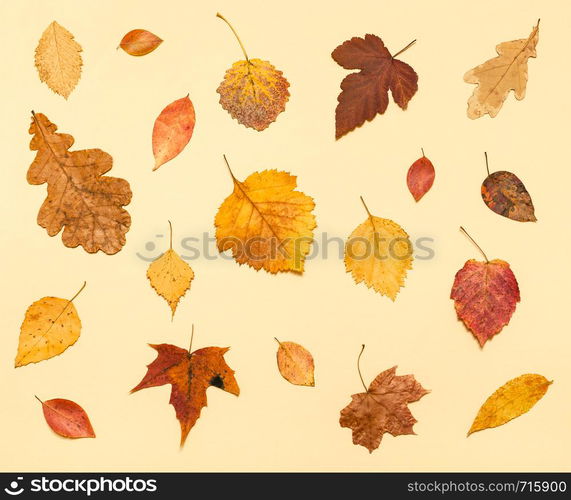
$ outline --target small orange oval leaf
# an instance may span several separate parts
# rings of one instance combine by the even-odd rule
[[[119,46],[127,53],[133,56],[141,56],[146,55],[155,50],[163,41],[163,40],[147,30],[139,29],[135,29],[126,34],[121,41]]]
[[[280,373],[286,380],[295,385],[309,386],[313,387],[315,385],[314,378],[314,361],[310,352],[302,346],[296,343],[287,341],[281,343],[278,339],[279,347],[277,353],[277,362]]]
[[[45,419],[50,428],[60,436],[73,439],[78,438],[94,438],[96,437],[88,416],[81,406],[70,400],[57,398],[46,401],[42,401],[36,398],[41,402]]]

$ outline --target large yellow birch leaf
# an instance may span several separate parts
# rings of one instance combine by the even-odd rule
[[[257,270],[262,268],[271,273],[290,271],[302,273],[306,256],[313,240],[313,230],[316,226],[315,218],[312,212],[315,206],[312,198],[296,190],[296,176],[275,170],[267,170],[251,174],[245,181],[238,181],[230,171],[234,186],[233,193],[224,200],[215,218],[217,246],[220,252],[231,250],[234,258],[240,264],[246,264]]]
[[[74,39],[73,35],[54,20],[46,29],[42,35],[35,52],[35,63],[41,81],[46,83],[51,90],[67,99],[80,79],[82,62],[81,54],[82,48]]]
[[[26,312],[21,328],[17,353],[15,361],[15,368],[51,358],[60,354],[76,342],[80,335],[81,329],[81,322],[75,307],[72,302],[85,286],[85,282],[82,287],[71,300],[54,297],[45,297],[33,303]]]
[[[498,56],[468,71],[464,76],[464,82],[478,84],[468,102],[468,117],[472,119],[478,118],[486,114],[493,118],[498,114],[510,91],[513,90],[517,100],[522,100],[525,96],[528,73],[527,63],[530,57],[536,57],[536,48],[539,38],[539,20],[528,38],[499,43],[496,47]]]
[[[544,376],[537,374],[525,374],[509,381],[493,393],[481,407],[467,435],[486,429],[500,426],[521,415],[529,411],[546,393],[552,382],[547,380]]]
[[[396,223],[391,220],[373,216],[365,206],[368,215],[367,219],[352,232],[345,245],[345,260],[346,271],[351,273],[356,283],[364,282],[368,288],[372,288],[381,294],[387,296],[394,301],[400,289],[403,285],[408,269],[412,269],[412,244],[406,232]]]
[[[190,284],[194,277],[194,273],[190,266],[172,249],[172,227],[171,225],[170,247],[167,251],[149,265],[147,275],[150,282],[155,291],[166,300],[171,309],[173,319],[178,304],[180,300],[190,288]]]
[[[269,61],[249,58],[235,30],[222,15],[216,14],[219,18],[223,19],[230,27],[235,35],[243,51],[245,59],[236,62],[226,72],[223,80],[216,91],[220,94],[220,103],[227,112],[241,124],[259,131],[266,129],[271,123],[275,121],[278,115],[285,110],[285,105],[289,98],[289,83],[281,71],[277,70]]]

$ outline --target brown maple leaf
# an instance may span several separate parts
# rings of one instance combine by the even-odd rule
[[[131,393],[147,388],[170,384],[172,388],[169,403],[173,405],[181,428],[181,441],[179,445],[183,446],[188,434],[200,416],[202,408],[207,406],[206,391],[208,387],[213,386],[238,396],[240,391],[232,369],[225,362],[224,355],[230,348],[210,347],[202,348],[191,353],[187,350],[173,345],[167,344],[149,345],[159,353],[157,357],[148,367],[147,373],[140,383],[133,389]]]
[[[414,434],[413,426],[417,421],[410,412],[407,405],[418,400],[428,393],[415,379],[413,375],[396,376],[396,365],[378,375],[367,389],[362,379],[366,392],[352,395],[352,402],[340,412],[340,426],[351,428],[353,432],[353,443],[367,448],[371,452],[379,447],[383,434],[388,432],[394,436]]]
[[[378,114],[383,114],[386,110],[389,102],[388,93],[390,88],[395,103],[405,111],[408,103],[418,89],[418,76],[411,66],[394,58],[416,43],[414,41],[392,56],[384,44],[381,38],[375,35],[368,34],[363,38],[355,37],[338,46],[332,53],[333,60],[346,69],[359,69],[359,72],[350,74],[343,79],[336,109],[336,140],[361,125],[366,121],[370,121]]]
[[[95,253],[100,250],[111,255],[121,250],[125,243],[125,235],[130,227],[131,221],[130,214],[122,207],[129,204],[132,196],[129,184],[126,180],[102,175],[112,169],[113,159],[109,154],[99,149],[92,149],[69,151],[75,140],[70,134],[56,133],[57,127],[44,114],[32,112],[32,120],[29,131],[33,136],[30,145],[30,150],[38,152],[27,173],[27,181],[33,185],[48,184],[48,194],[39,212],[37,220],[39,225],[45,228],[50,236],[57,235],[63,227],[62,239],[65,246],[74,248],[80,245],[89,253]]]

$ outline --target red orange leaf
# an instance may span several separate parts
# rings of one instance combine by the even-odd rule
[[[147,388],[170,384],[172,388],[169,402],[173,405],[181,428],[181,446],[183,445],[191,429],[199,418],[202,408],[207,405],[206,391],[208,387],[213,386],[238,396],[240,391],[234,375],[234,371],[225,363],[224,355],[230,348],[210,347],[202,348],[191,353],[187,350],[168,344],[153,345],[149,345],[158,352],[158,356],[148,367],[147,373],[139,384],[133,389],[131,393]]]
[[[140,56],[147,55],[158,47],[163,41],[163,40],[147,30],[140,29],[136,29],[127,33],[120,42],[120,47],[127,53],[133,56]]]
[[[517,281],[508,263],[498,259],[482,262],[471,259],[467,261],[462,269],[457,272],[451,293],[451,298],[455,303],[455,307],[458,317],[474,335],[482,346],[488,340],[501,331],[504,326],[508,324],[520,299],[520,294]]]
[[[52,430],[60,436],[68,438],[94,438],[96,437],[88,416],[81,406],[74,402],[66,399],[53,399],[46,401],[42,401],[36,398],[41,402],[45,419]]]
[[[371,452],[379,447],[383,434],[389,433],[394,436],[414,434],[413,427],[417,421],[413,416],[408,408],[409,403],[417,401],[429,392],[418,383],[413,375],[396,376],[396,365],[378,375],[369,386],[366,392],[352,395],[352,402],[342,410],[340,416],[340,426],[351,428],[353,432],[353,443],[367,448]]]
[[[386,110],[389,102],[388,91],[390,90],[396,104],[405,111],[408,103],[418,89],[418,76],[411,66],[393,57],[385,46],[381,38],[375,35],[368,34],[363,38],[355,37],[338,46],[332,53],[333,60],[346,69],[359,69],[359,73],[353,73],[345,77],[341,84],[342,91],[338,97],[338,104],[336,110],[336,140],[358,127],[366,121],[370,121],[378,114],[383,114]],[[411,46],[413,42],[395,55],[399,54]]]
[[[435,176],[435,171],[431,161],[424,155],[414,162],[409,169],[407,175],[407,185],[414,198],[417,202],[429,191],[433,184]]]
[[[176,100],[164,108],[156,120],[154,125],[152,141],[155,164],[153,170],[158,169],[162,165],[177,156],[186,146],[192,136],[195,124],[195,111],[191,101],[188,95],[180,99]]]

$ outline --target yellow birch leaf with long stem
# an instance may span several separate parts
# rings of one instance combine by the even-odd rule
[[[169,220],[170,236],[170,248],[163,254],[149,265],[147,276],[152,286],[158,294],[166,300],[171,309],[172,313],[171,319],[173,319],[178,304],[181,299],[189,288],[194,277],[194,273],[190,266],[172,249],[172,225]]]
[[[521,415],[529,411],[546,393],[552,381],[547,380],[544,376],[537,374],[525,374],[509,381],[493,393],[481,407],[467,435],[486,429],[500,426]]]
[[[81,322],[73,301],[85,287],[85,282],[78,292],[69,300],[56,297],[45,297],[33,303],[26,312],[21,328],[17,353],[15,361],[15,368],[51,358],[60,354],[76,342],[80,335],[81,329]]]
[[[236,38],[242,50],[245,60],[236,61],[227,71],[222,82],[216,91],[220,94],[220,103],[226,111],[241,124],[259,131],[266,129],[271,123],[275,121],[278,115],[285,110],[285,105],[289,98],[289,83],[281,71],[277,70],[270,62],[258,59],[250,59],[236,31],[225,17],[217,12],[217,17],[223,20],[229,26]]]
[[[391,220],[373,216],[361,196],[362,202],[367,213],[367,219],[352,232],[345,245],[345,260],[346,271],[351,273],[356,283],[364,282],[368,288],[372,288],[379,293],[387,296],[394,301],[400,289],[403,285],[408,269],[412,269],[412,244],[408,235],[401,226]]]
[[[312,212],[315,206],[313,199],[299,191],[294,190],[297,186],[296,177],[286,172],[274,170],[268,170],[253,173],[243,181],[239,181],[232,172],[224,155],[234,186],[232,194],[226,198],[220,207],[215,219],[217,245],[220,252],[231,250],[235,260],[240,264],[246,264],[257,270],[264,269],[272,274],[289,271],[303,273],[305,260],[313,240],[313,230],[316,226],[315,218]]]
[[[41,81],[46,83],[51,90],[67,99],[79,81],[81,74],[82,61],[81,54],[82,48],[74,39],[73,35],[54,20],[46,29],[42,35],[35,52],[35,63]]]

